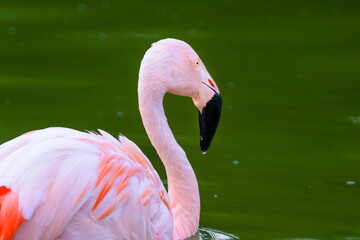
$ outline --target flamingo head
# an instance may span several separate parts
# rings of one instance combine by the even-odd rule
[[[164,88],[164,92],[190,97],[192,98],[195,105],[198,109],[199,114],[200,136],[200,144],[202,153],[206,153],[215,134],[221,114],[222,101],[218,87],[208,72],[204,64],[194,50],[186,43],[180,40],[168,38],[164,39],[152,44],[152,47],[147,51],[141,64],[140,75],[146,71],[141,70],[147,68],[147,73],[152,73],[150,78],[160,82],[155,87]]]

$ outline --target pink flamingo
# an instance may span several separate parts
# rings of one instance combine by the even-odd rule
[[[138,88],[140,114],[148,136],[165,166],[168,180],[168,195],[158,175],[148,159],[135,144],[123,136],[118,139],[99,129],[100,134],[90,132],[86,133],[66,128],[50,128],[29,132],[5,143],[0,146],[0,240],[19,239],[39,239],[43,240],[56,239],[60,240],[73,239],[184,239],[195,234],[198,228],[200,213],[200,199],[196,177],[183,149],[177,143],[168,125],[162,103],[165,92],[193,98],[194,105],[199,109],[200,135],[201,150],[205,152],[208,148],[216,130],[221,111],[221,99],[218,88],[195,51],[183,41],[172,39],[165,39],[154,43],[146,53],[141,63]]]

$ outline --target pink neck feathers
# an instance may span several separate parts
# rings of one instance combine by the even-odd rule
[[[138,89],[139,99],[139,106],[144,126],[152,144],[156,150],[165,167],[168,181],[168,192],[171,204],[174,226],[174,239],[183,239],[195,234],[198,228],[200,215],[200,200],[198,186],[195,174],[189,162],[185,153],[176,141],[169,126],[164,112],[163,103],[163,98],[166,92],[166,88],[161,86],[161,81],[157,81],[153,79],[146,79],[147,74],[140,74]]]

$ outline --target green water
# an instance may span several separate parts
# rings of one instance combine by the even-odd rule
[[[187,153],[197,175],[202,201],[201,226],[232,233],[244,239],[265,240],[292,239],[351,240],[360,239],[360,1],[249,1],[114,1],[4,1],[0,5],[0,142],[4,142],[26,131],[53,126],[63,126],[81,130],[103,129],[114,135],[122,133],[134,141],[150,159],[162,178],[166,178],[164,170],[144,131],[137,106],[137,75],[141,58],[152,42],[168,37],[178,38],[190,43],[200,56],[220,89],[224,102],[222,116],[217,133],[207,154],[203,156],[200,151],[197,112],[190,99],[168,95],[165,99],[165,109],[174,134]]]

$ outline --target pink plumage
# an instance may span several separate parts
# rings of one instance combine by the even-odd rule
[[[149,137],[165,166],[169,185],[168,195],[158,175],[150,162],[137,146],[125,137],[120,136],[118,140],[102,130],[97,134],[91,132],[87,133],[65,128],[50,128],[29,132],[5,143],[0,146],[0,240],[19,239],[57,239],[61,240],[82,239],[183,239],[195,234],[198,228],[200,213],[200,201],[197,180],[185,153],[177,143],[167,123],[162,104],[163,95],[167,92],[192,97],[201,115],[214,94],[220,93],[204,66],[198,66],[200,59],[188,44],[174,39],[164,39],[153,45],[146,53],[141,65],[139,77],[139,106],[145,128]]]

